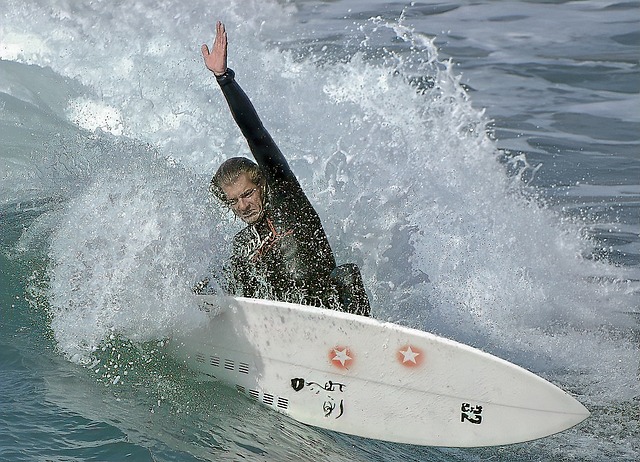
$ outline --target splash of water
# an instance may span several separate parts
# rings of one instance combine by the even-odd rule
[[[263,22],[278,4],[248,1],[240,5],[224,3],[219,11],[226,16],[231,39],[230,63],[318,209],[339,261],[354,261],[361,266],[376,316],[444,334],[486,348],[541,371],[570,370],[598,377],[590,382],[596,395],[613,388],[630,396],[636,394],[637,347],[625,329],[628,319],[620,315],[637,301],[631,271],[583,258],[592,247],[579,224],[571,223],[540,204],[520,180],[533,170],[524,162],[511,165],[518,174],[510,176],[488,131],[483,112],[474,109],[450,62],[441,61],[431,40],[396,21],[387,23],[377,18],[350,33],[348,56],[320,51],[293,53],[266,46],[262,37],[277,37],[288,19]],[[50,241],[52,326],[64,352],[82,357],[115,332],[140,341],[162,336],[194,313],[183,301],[191,286],[208,265],[225,259],[224,245],[236,227],[215,205],[204,207],[207,176],[225,157],[246,153],[246,146],[198,55],[199,42],[210,40],[209,20],[198,13],[205,5],[164,4],[162,9],[143,1],[135,3],[136,14],[98,4],[78,8],[59,3],[48,17],[29,12],[31,35],[18,35],[21,6],[14,4],[15,31],[4,31],[3,57],[51,67],[58,73],[82,83],[84,90],[70,98],[61,116],[88,130],[110,131],[117,138],[99,137],[98,148],[87,151],[83,142],[65,149],[76,168],[56,168],[70,162],[54,163],[44,169],[54,185],[69,184]],[[374,45],[391,32],[400,42],[395,49]],[[139,143],[120,142],[132,138],[153,144],[157,157]],[[575,354],[578,348],[596,352],[592,355]]]

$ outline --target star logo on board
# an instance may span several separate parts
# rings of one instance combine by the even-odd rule
[[[414,346],[410,345],[406,345],[398,350],[397,357],[398,361],[405,367],[414,367],[419,366],[422,362],[424,355],[422,351],[418,348]]]
[[[353,362],[354,358],[352,353],[348,347],[338,346],[331,349],[328,356],[331,364],[340,369],[348,369]]]

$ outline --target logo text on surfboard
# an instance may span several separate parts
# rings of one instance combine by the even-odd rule
[[[483,408],[479,405],[477,406],[473,406],[469,403],[462,403],[461,408],[461,422],[467,422],[478,425],[482,423],[482,412]]]
[[[296,392],[300,391],[305,387],[315,395],[321,395],[320,398],[322,401],[322,409],[325,417],[332,417],[336,419],[340,418],[344,413],[344,400],[341,393],[344,393],[346,385],[338,382],[328,381],[323,385],[318,382],[311,381],[307,381],[303,378],[293,378],[291,381],[291,386]]]

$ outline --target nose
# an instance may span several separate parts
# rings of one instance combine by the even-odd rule
[[[247,210],[249,207],[250,209],[251,204],[248,198],[239,198],[237,204],[237,208],[240,210]]]

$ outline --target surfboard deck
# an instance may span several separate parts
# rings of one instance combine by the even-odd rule
[[[589,416],[589,411],[575,399],[555,385],[516,365],[466,345],[425,332],[356,315],[289,303],[233,297],[197,296],[201,309],[212,312],[208,326],[170,340],[168,347],[174,356],[212,380],[219,380],[263,404],[304,423],[344,433],[388,441],[420,445],[458,447],[502,445],[537,439],[565,430],[579,423]]]

